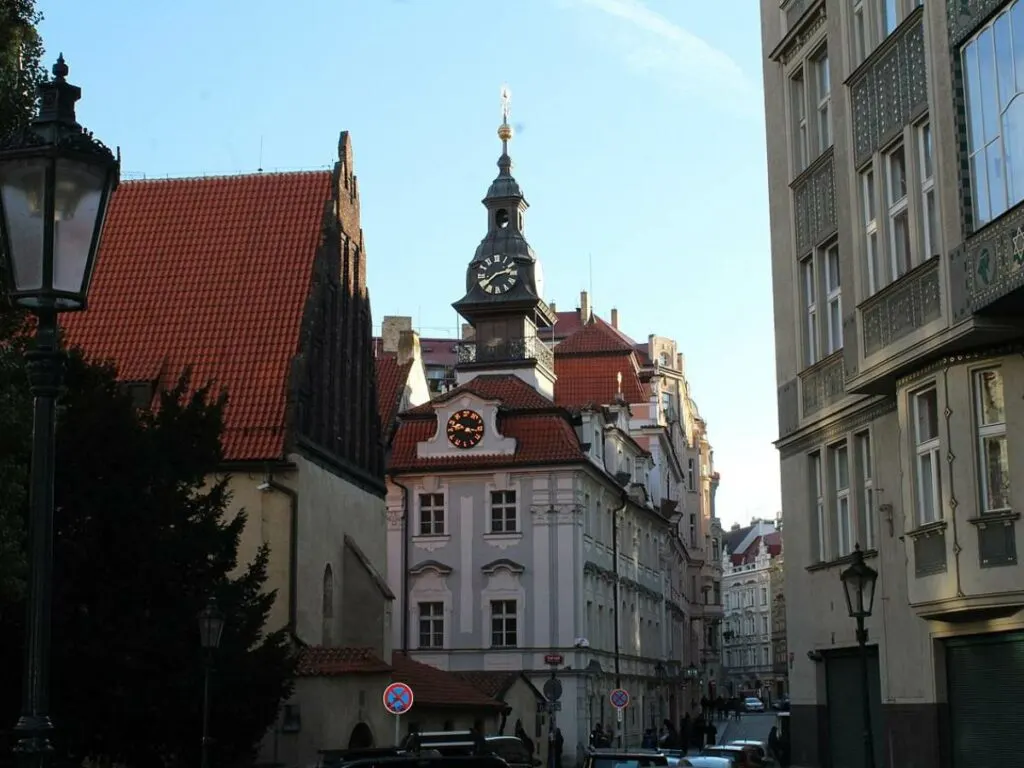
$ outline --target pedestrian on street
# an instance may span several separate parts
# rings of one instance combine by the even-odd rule
[[[679,729],[680,747],[684,753],[688,752],[691,746],[691,722],[689,713],[686,713],[681,720]]]
[[[554,764],[554,768],[562,768],[562,757],[564,749],[564,738],[560,729],[556,726],[555,731],[554,745],[555,751]]]
[[[709,720],[707,726],[706,734],[707,738],[706,743],[709,746],[715,746],[718,732],[713,720]]]

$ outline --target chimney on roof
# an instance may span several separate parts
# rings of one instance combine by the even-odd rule
[[[475,327],[467,323],[463,323],[461,327],[461,339],[464,341],[471,341],[475,339]]]
[[[412,331],[412,316],[385,316],[382,325],[382,351],[386,353],[397,353],[399,350],[400,338],[402,331]]]
[[[619,325],[618,323],[619,317],[617,308],[611,308],[611,324],[613,328],[618,329]]]
[[[591,316],[591,312],[590,299],[587,291],[581,291],[580,298],[580,305],[578,309],[581,323],[585,324],[590,322]]]
[[[397,353],[397,360],[400,365],[410,362],[417,363],[421,361],[421,351],[420,338],[418,333],[412,330],[404,330],[400,332]]]
[[[550,308],[553,313],[557,312],[556,303],[554,302],[550,302],[549,305]]]

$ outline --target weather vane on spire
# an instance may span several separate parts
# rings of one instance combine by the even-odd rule
[[[501,96],[502,122],[498,130],[498,135],[505,146],[512,137],[513,130],[509,122],[511,107],[511,91],[507,85],[503,85],[500,92]]]
[[[502,112],[502,120],[503,124],[508,124],[511,106],[511,91],[507,85],[503,85],[500,92]]]

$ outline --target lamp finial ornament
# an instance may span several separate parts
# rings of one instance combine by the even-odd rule
[[[504,145],[513,137],[513,130],[509,122],[511,111],[511,92],[508,85],[502,85],[500,93],[500,97],[502,114],[502,122],[498,130],[498,135]]]

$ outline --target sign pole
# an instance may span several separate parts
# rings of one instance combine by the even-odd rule
[[[395,725],[395,744],[396,748],[400,746],[400,729],[401,715],[396,713],[394,717]]]

